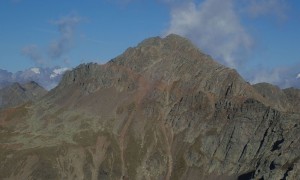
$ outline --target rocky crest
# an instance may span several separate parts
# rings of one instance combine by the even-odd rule
[[[271,85],[265,84],[250,85],[234,70],[218,64],[209,56],[200,51],[188,40],[176,35],[170,35],[165,38],[156,37],[145,40],[136,47],[127,49],[123,54],[103,65],[93,64],[84,64],[66,73],[58,86],[37,102],[29,106],[20,107],[13,110],[4,110],[0,112],[0,162],[0,178],[17,179],[21,178],[30,179],[252,179],[295,179],[300,176],[299,163],[299,98],[300,90],[296,89],[281,90]]]

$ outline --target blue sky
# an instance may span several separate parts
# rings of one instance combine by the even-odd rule
[[[13,72],[19,71],[33,67],[48,67],[58,66],[71,68],[85,62],[93,62],[104,63],[120,54],[127,48],[135,45],[146,38],[154,36],[164,36],[170,33],[177,33],[190,39],[203,51],[211,55],[222,64],[235,68],[242,74],[245,79],[253,83],[265,81],[284,87],[295,86],[300,88],[300,78],[296,78],[300,71],[300,47],[298,43],[300,39],[300,1],[295,0],[172,0],[88,0],[84,2],[79,0],[53,0],[49,1],[29,0],[0,0],[0,68]]]

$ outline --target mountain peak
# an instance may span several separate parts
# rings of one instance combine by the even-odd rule
[[[34,81],[30,81],[30,82],[23,84],[16,82],[0,90],[0,109],[3,108],[14,107],[20,105],[29,101],[34,101],[43,96],[48,92],[42,87],[35,82]]]
[[[189,49],[197,49],[198,51],[198,48],[188,39],[176,34],[170,34],[163,38],[158,36],[154,37],[148,38],[144,40],[140,43],[138,45],[136,48],[149,48],[150,46],[163,47],[166,49],[182,49],[180,50]],[[131,49],[133,48],[128,48]]]
[[[115,63],[119,65],[122,65],[133,68],[137,71],[141,71],[149,66],[157,63],[160,61],[164,61],[164,63],[170,63],[164,66],[171,66],[171,64],[178,63],[180,64],[184,62],[186,63],[190,63],[190,65],[194,64],[193,60],[194,61],[200,61],[204,64],[214,64],[217,66],[221,66],[216,62],[209,56],[203,53],[189,40],[185,38],[175,34],[171,34],[163,38],[159,37],[155,37],[149,38],[144,40],[135,47],[130,47],[122,54],[116,58],[110,61],[110,63]]]
[[[175,34],[171,34],[167,35],[164,39],[166,41],[174,42],[183,43],[188,43],[192,44],[192,42],[188,39],[179,35]]]
[[[30,82],[22,84],[21,86],[24,87],[25,87],[25,88],[30,90],[31,89],[40,88],[41,89],[45,89],[43,87],[38,84],[38,83],[34,81],[30,81]]]
[[[123,79],[124,77],[131,78],[132,83],[138,80],[134,78],[143,77],[149,84],[156,83],[171,84],[176,82],[184,88],[190,89],[194,88],[206,92],[213,93],[218,97],[242,95],[243,96],[250,95],[254,97],[260,96],[247,82],[243,80],[241,76],[234,70],[226,67],[213,60],[210,56],[203,53],[189,40],[173,33],[164,38],[158,37],[149,38],[139,43],[136,47],[128,48],[124,53],[102,66],[98,65],[94,66],[90,65],[81,65],[76,68],[65,75],[61,84],[63,86],[73,84],[78,84],[83,85],[94,91],[102,87],[112,86],[117,83],[113,80],[119,79]]]
[[[87,179],[240,179],[250,176],[255,179],[279,179],[287,176],[295,180],[299,175],[299,118],[300,91],[295,89],[280,90],[278,87],[267,84],[250,85],[234,70],[217,63],[209,56],[201,52],[189,41],[176,35],[171,35],[164,38],[157,37],[148,39],[104,65],[92,64],[83,64],[65,74],[59,86],[31,105],[0,111],[0,143],[2,140],[0,159],[9,166],[0,166],[0,179],[56,179],[83,177]],[[290,106],[296,107],[289,111]],[[9,97],[18,97],[13,94]]]
[[[170,35],[169,33],[166,37],[166,38],[171,39],[176,39],[187,40],[189,40],[177,34],[171,33]]]
[[[29,69],[36,74],[40,74],[41,72],[40,73],[40,68],[38,68],[34,67],[34,68]]]
[[[153,37],[148,38],[144,40],[140,43],[139,42],[138,47],[141,46],[157,45],[161,43],[172,43],[176,42],[179,43],[184,44],[188,43],[192,45],[191,41],[188,39],[176,34],[170,34],[164,37],[163,38],[159,36]]]

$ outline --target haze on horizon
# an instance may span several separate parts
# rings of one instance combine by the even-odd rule
[[[5,0],[0,2],[0,21],[1,25],[0,32],[0,69],[15,72],[33,68],[52,68],[57,67],[72,68],[82,63],[93,62],[104,63],[122,53],[126,48],[134,46],[145,38],[156,36],[165,36],[171,33],[175,33],[188,38],[202,50],[224,65],[234,68],[248,81],[252,83],[267,82],[278,85],[283,88],[290,87],[300,87],[300,47],[298,43],[300,36],[300,2],[293,0],[254,0],[250,1],[244,0],[190,0],[186,1],[174,0],[157,0],[153,1],[139,0],[90,0],[83,3],[79,0],[71,1],[60,1],[56,0],[44,2],[33,0]]]

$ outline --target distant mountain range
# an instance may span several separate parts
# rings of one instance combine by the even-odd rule
[[[55,67],[51,68],[39,68],[35,67],[33,68],[27,69],[23,71],[19,71],[15,73],[12,73],[5,70],[0,69],[0,89],[1,89],[15,82],[21,83],[26,83],[31,81],[35,81],[36,82],[40,85],[49,90],[53,88],[57,85],[61,78],[64,72],[68,70],[68,68]]]

